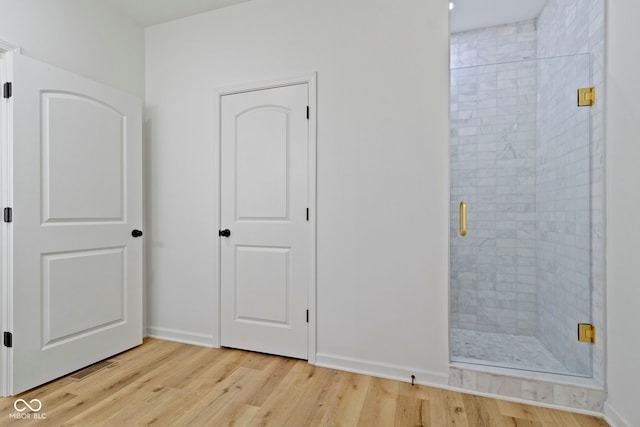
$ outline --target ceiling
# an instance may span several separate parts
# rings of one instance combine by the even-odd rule
[[[548,0],[454,0],[455,6],[451,13],[451,32],[458,32],[485,27],[511,23],[536,18]]]
[[[456,32],[520,21],[534,18],[538,16],[547,0],[454,0],[456,6],[451,12],[451,31]],[[222,8],[251,0],[100,0],[115,8],[141,25],[145,27],[154,25],[212,10]]]
[[[125,15],[130,17],[139,24],[145,27],[150,26],[193,15],[208,11],[225,7],[245,2],[250,0],[100,0],[115,8]]]

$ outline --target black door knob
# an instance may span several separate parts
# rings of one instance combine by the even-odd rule
[[[225,229],[223,230],[219,230],[219,236],[224,237],[230,237],[231,233],[229,229]]]
[[[143,232],[140,230],[134,229],[131,234],[134,238],[135,238],[139,237],[143,235]]]

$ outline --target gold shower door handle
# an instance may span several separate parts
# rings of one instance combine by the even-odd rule
[[[462,201],[461,200],[459,207],[459,231],[461,236],[466,236],[467,232],[467,206],[466,202]]]

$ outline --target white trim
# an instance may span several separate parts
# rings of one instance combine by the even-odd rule
[[[317,173],[316,169],[317,165],[317,92],[317,74],[313,73],[308,77],[309,105],[310,109],[309,118],[309,129],[308,142],[309,146],[308,155],[308,200],[310,236],[309,235],[308,294],[309,322],[308,331],[308,361],[311,365],[316,363],[317,342],[316,333],[317,318],[316,295],[316,260],[317,210],[316,187]]]
[[[211,348],[219,348],[215,344],[213,335],[209,335],[189,332],[172,329],[156,327],[148,327],[145,331],[145,336],[158,339],[176,342],[193,345]]]
[[[633,425],[626,421],[618,411],[610,405],[609,401],[607,400],[604,406],[604,419],[609,423],[611,427],[630,427]]]
[[[217,100],[220,101],[221,96],[233,94],[280,87],[298,84],[309,84],[310,96],[312,91],[313,93],[313,101],[310,97],[309,102],[315,101],[315,96],[316,88],[315,86],[317,73],[313,72],[308,73],[296,74],[295,75],[251,82],[235,83],[215,89],[215,95]],[[218,120],[219,125],[219,116],[217,116]],[[219,108],[219,101],[217,105]]]
[[[8,239],[8,227],[3,222],[0,231],[0,251],[1,255],[0,266],[0,312],[2,315],[0,318],[0,331],[8,331],[8,275],[9,267],[8,263],[9,247],[7,243]],[[6,172],[8,140],[7,133],[8,125],[7,110],[8,104],[3,100],[0,105],[0,171],[0,207],[8,206],[6,203],[6,197],[7,193],[6,184],[8,176]],[[8,353],[7,349],[3,344],[0,353],[0,396],[7,396],[8,358]],[[7,60],[6,55],[0,50],[0,84],[8,80],[6,76],[7,72],[6,64]]]
[[[13,164],[11,160],[13,156],[13,101],[3,99],[0,108],[1,131],[0,138],[0,168],[2,169],[0,179],[0,202],[3,207],[13,207],[13,193],[12,188]],[[2,314],[0,321],[1,331],[13,331],[13,250],[13,228],[3,222],[0,233],[1,239],[1,284],[0,307]],[[9,396],[13,387],[13,352],[2,346],[0,353],[0,395]],[[18,49],[0,41],[0,79],[2,83],[13,80],[13,58]]]
[[[322,353],[317,353],[316,366],[334,369],[382,378],[406,382],[411,382],[411,375],[415,375],[415,383],[417,384],[439,388],[447,388],[448,380],[448,373],[442,373],[427,371],[422,369],[372,361]]]
[[[2,40],[0,40],[0,53],[12,52],[13,53],[20,53],[20,48],[14,45],[9,43]]]
[[[221,219],[221,203],[220,198],[221,190],[221,128],[220,124],[221,116],[221,98],[225,95],[275,88],[299,84],[307,84],[308,90],[308,100],[310,109],[308,142],[309,146],[308,155],[308,188],[309,228],[310,232],[308,260],[309,264],[308,283],[308,304],[309,314],[307,360],[311,364],[316,364],[317,332],[316,287],[316,211],[317,207],[316,196],[317,109],[317,72],[311,72],[255,82],[240,83],[214,89],[214,115],[215,119],[214,130],[217,147],[217,157],[218,173],[215,178],[219,181],[213,185],[218,191],[218,196],[214,198],[218,204],[218,215]],[[218,254],[217,261],[218,275],[217,279],[218,315],[218,327],[215,333],[214,342],[217,347],[221,347],[220,334],[221,322],[220,318],[221,310],[221,254],[219,237],[215,236],[217,240]]]

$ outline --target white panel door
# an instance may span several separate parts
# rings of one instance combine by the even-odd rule
[[[221,236],[221,344],[225,346],[306,359],[308,330],[307,316],[309,223],[307,218],[308,196],[308,121],[306,115],[308,100],[308,84],[297,84],[289,86],[225,95],[221,96],[221,228],[229,230],[229,236]]]
[[[142,239],[133,237],[132,230],[142,227],[142,190],[141,103],[133,97],[108,87],[17,54],[14,59],[13,96],[10,101],[13,108],[13,222],[11,226],[13,246],[12,315],[13,348],[10,356],[11,374],[9,389],[13,394],[26,390],[142,343]]]

